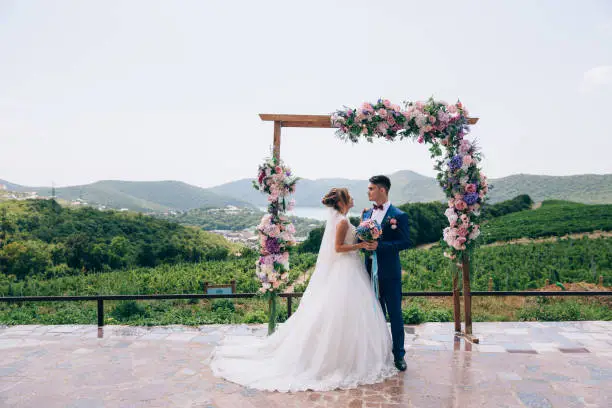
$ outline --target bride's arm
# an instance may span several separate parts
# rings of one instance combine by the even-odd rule
[[[364,248],[366,243],[363,242],[355,244],[346,244],[344,243],[349,224],[347,220],[343,220],[338,223],[336,228],[335,247],[336,252],[340,253],[353,251]]]

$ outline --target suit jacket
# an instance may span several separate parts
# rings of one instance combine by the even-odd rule
[[[382,236],[379,241],[377,250],[378,272],[379,280],[401,280],[401,268],[399,252],[412,246],[412,242],[409,236],[409,222],[407,214],[392,205],[388,209],[382,221]],[[373,209],[369,209],[362,214],[362,220],[370,219],[372,215]],[[368,272],[371,273],[371,268],[372,260],[368,255],[365,261]],[[392,228],[394,219],[396,228]]]

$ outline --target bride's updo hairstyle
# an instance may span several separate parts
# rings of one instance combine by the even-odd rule
[[[328,207],[334,208],[336,210],[340,212],[341,210],[340,205],[348,206],[350,199],[350,195],[348,189],[344,188],[332,188],[321,200],[322,204]]]

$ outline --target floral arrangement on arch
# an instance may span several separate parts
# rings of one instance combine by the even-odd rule
[[[261,283],[260,291],[266,294],[276,293],[288,280],[289,260],[289,247],[295,244],[295,229],[289,219],[284,213],[291,210],[294,205],[293,200],[289,200],[289,195],[295,191],[295,185],[298,179],[292,176],[291,170],[283,164],[281,160],[272,157],[259,166],[257,181],[253,182],[254,188],[268,195],[268,214],[263,216],[257,228],[259,236],[260,256],[256,263],[256,273]]]
[[[445,213],[449,221],[449,226],[443,230],[443,240],[446,246],[445,255],[452,259],[461,258],[465,252],[473,248],[476,239],[480,234],[480,211],[489,189],[486,178],[478,166],[481,160],[481,155],[477,146],[464,138],[469,132],[469,121],[468,112],[461,102],[450,104],[430,98],[427,102],[405,102],[403,108],[385,99],[379,99],[375,104],[366,102],[356,109],[348,108],[337,111],[331,115],[332,127],[338,128],[335,134],[343,140],[355,143],[363,139],[371,143],[376,138],[390,141],[407,138],[416,139],[418,143],[428,143],[431,157],[437,161],[434,167],[438,172],[437,179],[448,199],[448,208]]]

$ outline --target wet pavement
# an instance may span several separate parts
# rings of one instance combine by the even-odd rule
[[[215,346],[226,334],[265,336],[266,328],[260,325],[215,325],[196,327],[177,326],[155,327],[106,326],[101,332],[94,326],[0,326],[0,407],[283,407],[612,407],[612,322],[540,322],[500,323],[474,323],[474,333],[480,338],[480,344],[472,344],[454,336],[452,323],[429,323],[417,326],[406,326],[407,371],[382,383],[345,391],[305,392],[290,394],[262,392],[233,384],[213,376],[208,366],[208,357]]]

